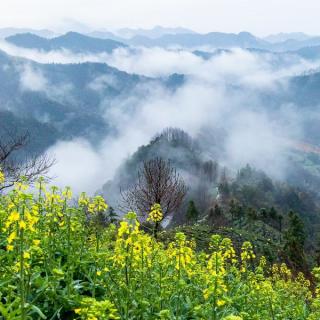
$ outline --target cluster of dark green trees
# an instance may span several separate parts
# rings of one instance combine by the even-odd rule
[[[256,209],[241,204],[232,198],[227,206],[223,206],[216,203],[213,207],[209,209],[207,213],[204,217],[198,209],[194,200],[190,200],[186,212],[186,224],[191,225],[203,222],[218,228],[235,228],[238,230],[244,230],[258,234],[267,241],[270,241],[269,237],[273,237],[272,241],[277,243],[279,250],[278,255],[278,259],[284,261],[294,269],[304,271],[308,271],[308,264],[305,251],[306,243],[306,233],[305,226],[299,215],[290,210],[287,215],[282,215],[275,207]],[[320,250],[318,250],[318,254],[316,258],[320,261]]]

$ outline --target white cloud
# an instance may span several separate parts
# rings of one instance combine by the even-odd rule
[[[43,91],[47,90],[47,86],[48,84],[46,79],[40,70],[33,69],[29,64],[25,64],[22,68],[20,80],[20,83],[23,90],[38,91]]]
[[[59,187],[71,186],[75,193],[79,193],[86,190],[92,192],[105,182],[103,174],[101,175],[105,166],[102,156],[91,147],[87,141],[79,139],[68,142],[59,142],[47,152],[55,156],[57,163],[52,169],[50,175],[57,178],[53,182],[54,184],[58,184]]]
[[[119,86],[121,86],[116,77],[112,75],[103,75],[93,80],[88,86],[89,88],[98,92],[100,92],[106,88],[119,89]]]
[[[41,92],[51,99],[57,101],[61,103],[67,102],[74,103],[74,99],[72,95],[73,87],[72,83],[59,82],[61,83],[52,83],[48,80],[39,67],[37,67],[27,62],[17,65],[17,68],[20,73],[20,86],[21,90],[28,91]]]
[[[175,72],[187,74],[186,83],[174,92],[155,83],[139,86],[132,92],[115,100],[100,104],[101,109],[105,108],[104,118],[115,128],[116,133],[99,142],[99,147],[93,147],[88,143],[78,140],[68,143],[60,143],[51,150],[56,154],[60,165],[56,171],[59,184],[75,184],[77,189],[93,192],[114,175],[118,166],[141,145],[146,143],[157,133],[168,127],[178,127],[195,136],[204,128],[224,128],[227,133],[225,148],[226,153],[219,160],[224,164],[234,168],[250,163],[277,177],[283,177],[285,173],[287,138],[299,139],[301,132],[301,122],[303,118],[296,107],[282,106],[278,111],[269,109],[269,105],[259,99],[259,93],[268,91],[272,94],[287,84],[287,77],[316,66],[296,57],[289,56],[280,61],[270,54],[255,54],[238,49],[226,54],[218,55],[207,61],[182,50],[176,51],[160,49],[144,49],[140,48],[133,51],[119,50],[112,55],[94,56],[95,59],[99,59],[128,72],[152,76],[167,76]],[[114,77],[107,74],[96,78],[89,86],[100,92],[103,87],[119,85]],[[293,119],[289,126],[287,119]],[[74,161],[76,165],[72,168]]]

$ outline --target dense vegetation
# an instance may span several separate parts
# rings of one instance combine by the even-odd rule
[[[170,221],[169,228],[179,228],[188,231],[197,237],[207,238],[199,241],[208,243],[207,233],[223,233],[238,243],[249,240],[255,244],[257,249],[261,255],[265,255],[271,263],[278,262],[283,262],[300,271],[308,271],[319,259],[319,245],[320,203],[317,191],[320,186],[315,173],[311,184],[306,172],[301,172],[303,166],[299,165],[287,168],[292,183],[272,179],[264,172],[248,165],[237,171],[222,166],[224,154],[223,150],[217,146],[214,139],[222,140],[225,133],[217,131],[212,137],[206,133],[194,139],[182,130],[170,128],[156,136],[149,144],[140,147],[119,169],[113,180],[109,182],[103,187],[102,192],[108,199],[110,204],[114,206],[122,200],[119,196],[119,190],[129,189],[137,182],[137,173],[145,161],[158,157],[169,160],[185,180],[188,187],[188,191],[182,205],[175,213]],[[299,251],[295,247],[295,243],[287,233],[294,223],[298,225],[305,237],[300,237]],[[295,253],[293,260],[288,258],[290,250]],[[314,163],[320,157],[315,155]],[[211,145],[206,140],[206,136],[211,141]],[[211,154],[208,158],[208,148]]]
[[[28,190],[28,186],[18,183],[12,191],[0,197],[0,314],[2,319],[199,319],[222,319],[226,320],[255,319],[318,319],[320,315],[320,302],[317,287],[320,271],[316,268],[310,281],[301,273],[294,273],[283,264],[270,265],[264,257],[256,257],[254,246],[249,242],[242,243],[240,251],[235,250],[230,238],[212,234],[208,245],[205,249],[197,248],[195,239],[187,237],[182,231],[174,233],[172,240],[162,241],[163,233],[152,235],[142,230],[134,212],[129,212],[119,223],[113,224],[106,203],[101,196],[90,198],[83,194],[78,198],[78,205],[73,202],[70,188],[61,191],[54,187],[48,190],[41,179],[36,190]],[[150,210],[147,223],[151,226],[163,220],[161,206],[156,203]],[[5,178],[1,175],[1,183]]]

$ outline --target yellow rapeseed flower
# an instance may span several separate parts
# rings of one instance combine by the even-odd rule
[[[74,312],[77,314],[80,314],[81,312],[81,308],[77,308],[75,310],[74,308]]]
[[[25,230],[27,226],[24,220],[20,220],[22,221],[19,221],[19,226],[21,230]]]
[[[9,252],[14,250],[14,246],[12,245],[7,245],[6,248],[8,252],[9,250]]]
[[[66,187],[64,191],[63,190],[62,195],[66,198],[64,199],[70,200],[72,197],[72,192],[70,187]]]
[[[8,244],[10,244],[15,240],[17,236],[16,231],[14,231],[11,233],[10,234],[7,239]]]
[[[162,209],[160,204],[157,203],[153,205],[150,210],[148,219],[146,220],[150,221],[150,220],[154,222],[161,222],[163,219],[163,214]]]
[[[37,239],[35,239],[34,238],[33,243],[35,246],[39,246],[41,241]]]
[[[95,213],[104,212],[106,209],[107,211],[108,206],[105,201],[103,197],[101,196],[97,196],[93,198],[91,203],[89,203],[88,207],[88,211],[93,214]]]
[[[231,315],[228,316],[223,318],[222,320],[243,320],[243,318],[239,316]]]
[[[18,221],[20,219],[20,215],[17,211],[13,211],[13,213],[12,211],[8,218],[8,221],[11,223]]]
[[[23,255],[24,259],[30,259],[30,257],[31,257],[29,252],[24,252]]]
[[[2,171],[0,169],[0,184],[3,184],[5,181],[5,177]]]

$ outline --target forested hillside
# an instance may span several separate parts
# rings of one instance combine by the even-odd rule
[[[184,179],[188,187],[188,191],[181,207],[170,219],[169,227],[173,228],[180,225],[196,226],[187,228],[191,234],[198,237],[200,242],[206,242],[205,234],[215,231],[225,233],[244,240],[249,239],[257,242],[264,254],[268,253],[273,261],[287,261],[285,236],[290,224],[292,214],[297,215],[304,225],[301,231],[305,233],[305,248],[308,254],[308,262],[311,266],[316,262],[314,254],[318,251],[318,232],[320,220],[320,200],[317,191],[319,180],[312,185],[298,183],[306,177],[303,165],[292,162],[293,170],[300,170],[300,175],[296,172],[295,183],[274,180],[262,171],[256,170],[248,165],[240,170],[235,171],[220,164],[218,160],[221,151],[217,150],[216,157],[209,156],[206,149],[202,149],[200,141],[192,138],[186,133],[178,129],[168,129],[156,137],[147,145],[140,148],[119,170],[115,178],[104,186],[102,191],[112,205],[120,206],[123,201],[120,192],[131,188],[135,183],[143,162],[156,158],[168,159]],[[302,267],[307,269],[306,264]]]

